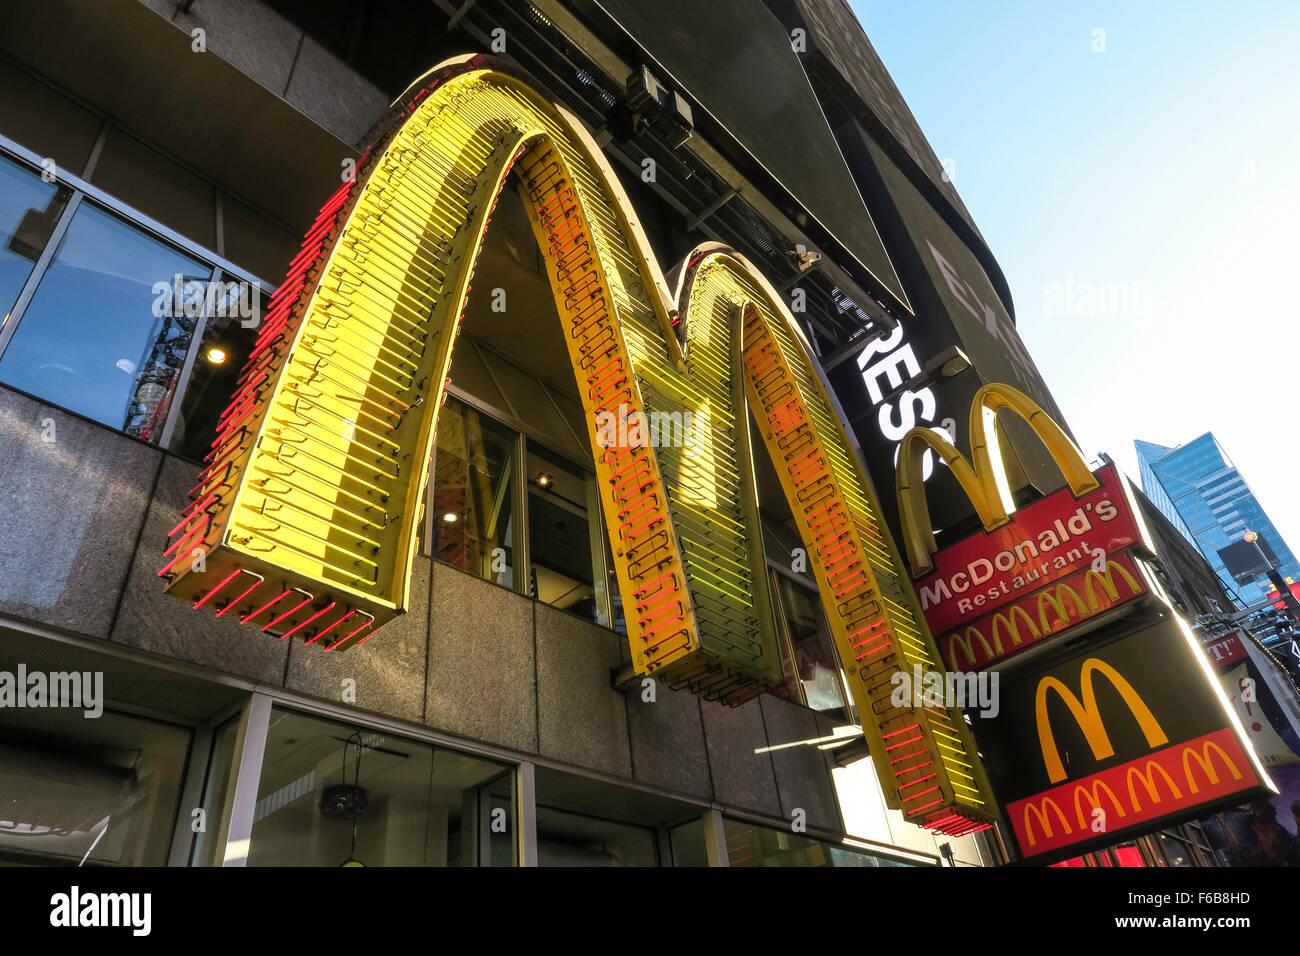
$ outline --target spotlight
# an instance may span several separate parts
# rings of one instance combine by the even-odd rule
[[[539,473],[534,480],[536,484],[543,488],[548,487],[552,482],[552,476],[546,473]]]
[[[454,513],[448,512],[442,516],[442,520],[446,523],[454,523],[458,520],[458,516]]]
[[[220,365],[225,363],[228,357],[226,350],[218,346],[212,346],[205,352],[205,357],[208,362],[215,365]]]

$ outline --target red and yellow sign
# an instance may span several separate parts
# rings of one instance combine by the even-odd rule
[[[998,610],[959,626],[938,638],[941,654],[949,669],[955,671],[977,671],[1031,646],[1046,641],[1110,611],[1148,595],[1144,572],[1127,552],[1104,559],[1100,570],[1091,565],[1049,586],[1015,599]]]
[[[976,534],[934,554],[934,572],[915,582],[925,617],[935,634],[946,633],[973,619],[1093,565],[1100,567],[1112,556],[1129,549],[1150,550],[1143,527],[1135,513],[1116,466],[1108,465],[1095,472],[1096,488],[1077,498],[1066,488],[1020,510],[995,530]]]
[[[1229,797],[1258,785],[1250,757],[1231,728],[1225,728],[1187,742],[1169,746],[1008,805],[1006,810],[1023,853],[1030,857],[1063,848],[1119,828],[1128,829]]]

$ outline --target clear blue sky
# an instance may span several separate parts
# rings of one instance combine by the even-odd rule
[[[1170,0],[1087,2],[851,0],[857,15],[939,157],[953,162],[953,180],[1010,283],[1020,332],[1086,453],[1108,451],[1136,478],[1133,438],[1174,446],[1213,430],[1293,549],[1300,549],[1300,401],[1300,309],[1296,279],[1300,277],[1300,2],[1174,2]],[[1105,52],[1093,52],[1096,29],[1104,30]]]

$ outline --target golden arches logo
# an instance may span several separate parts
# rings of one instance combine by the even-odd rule
[[[1049,797],[1043,797],[1036,802],[1032,799],[1024,804],[1023,817],[1023,829],[1029,846],[1034,846],[1037,842],[1030,818],[1031,811],[1045,839],[1050,839],[1054,837],[1050,816],[1046,813],[1049,806],[1053,811],[1062,828],[1063,835],[1070,835],[1073,831],[1067,818],[1055,800]]]
[[[1175,800],[1182,800],[1182,793],[1166,769],[1154,760],[1148,760],[1141,772],[1135,765],[1129,767],[1126,774],[1126,780],[1131,803],[1135,813],[1141,813],[1141,804],[1136,793],[1135,782],[1142,782],[1153,807],[1163,801],[1153,772],[1158,771]]]
[[[1094,674],[1102,674],[1120,694],[1138,723],[1149,747],[1153,749],[1169,742],[1167,736],[1148,707],[1131,685],[1114,667],[1098,658],[1089,657],[1084,660],[1080,673],[1082,701],[1059,679],[1048,676],[1039,681],[1035,697],[1035,715],[1041,749],[1050,782],[1055,783],[1065,779],[1066,775],[1050,724],[1047,703],[1049,691],[1055,691],[1083,731],[1094,758],[1099,761],[1114,755],[1114,750],[1098,709],[1094,681]]]
[[[1103,780],[1094,780],[1091,787],[1085,787],[1082,782],[1076,785],[1074,791],[1074,805],[1081,830],[1088,825],[1085,817],[1081,801],[1082,798],[1087,798],[1090,806],[1093,810],[1104,809],[1099,790],[1103,791],[1109,796],[1111,804],[1119,818],[1123,818],[1126,814],[1122,805],[1110,787]]]
[[[1214,768],[1211,750],[1217,755],[1234,780],[1240,780],[1243,774],[1218,744],[1211,740],[1203,743],[1199,753],[1190,745],[1184,748],[1182,756],[1182,763],[1187,783],[1191,793],[1199,793],[1199,787],[1192,773],[1191,761],[1195,760],[1211,786],[1217,786],[1220,778]]]
[[[865,728],[889,801],[912,821],[957,833],[987,821],[993,804],[961,715],[937,707],[886,713],[890,687],[881,674],[934,666],[938,656],[858,462],[800,332],[776,290],[741,256],[716,244],[697,248],[668,285],[615,175],[579,121],[536,91],[531,81],[488,57],[468,57],[434,69],[396,102],[356,172],[325,205],[272,304],[187,510],[172,533],[162,574],[172,594],[280,637],[297,636],[328,651],[358,645],[408,606],[418,530],[441,404],[478,255],[497,200],[513,172],[547,270],[591,438],[596,476],[636,669],[709,698],[738,704],[775,683],[780,667],[766,602],[746,405],[752,409],[803,538],[861,714],[879,714]],[[701,448],[614,446],[600,440],[598,423],[616,415],[704,413],[709,425]]]
[[[930,428],[916,427],[905,434],[900,444],[896,477],[896,491],[905,546],[913,576],[919,578],[933,570],[932,558],[936,547],[925,486],[921,477],[924,453],[928,447],[936,452],[952,473],[976,510],[986,532],[1007,524],[1015,507],[1009,496],[1005,465],[1000,455],[994,415],[1005,409],[1021,417],[1043,442],[1076,498],[1100,486],[1083,456],[1064,431],[1041,407],[1019,390],[1004,384],[987,384],[977,392],[972,402],[969,423],[972,447],[969,461],[941,434]]]

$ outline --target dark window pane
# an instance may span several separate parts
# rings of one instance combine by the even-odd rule
[[[211,270],[88,203],[82,203],[0,362],[0,381],[143,439],[158,440],[197,317],[171,307],[170,290],[181,275],[181,282],[209,280]]]
[[[267,297],[243,282],[236,283],[240,304],[227,310],[227,315],[209,315],[181,403],[169,449],[194,461],[201,461],[211,449],[217,422],[233,396],[237,379],[256,339],[257,327],[244,327],[243,322],[260,322],[260,313],[264,313]],[[252,311],[254,293],[257,293],[257,314],[247,320],[237,311]]]
[[[782,575],[773,574],[775,596],[778,600],[789,639],[789,645],[783,656],[787,665],[787,674],[782,695],[792,700],[798,700],[794,685],[797,681],[806,705],[818,711],[834,712],[843,718],[845,704],[838,660],[818,596],[813,592]]]
[[[531,446],[528,458],[529,505],[528,524],[533,595],[543,602],[600,623],[604,613],[598,613],[593,577],[592,533],[587,506],[591,492],[591,477],[540,446]]]
[[[449,399],[439,416],[433,487],[430,499],[433,533],[431,555],[456,567],[508,587],[513,587],[513,533],[511,501],[514,478],[512,465],[515,433],[459,402]]]
[[[536,818],[538,866],[597,867],[653,867],[658,865],[654,831],[650,828],[615,822],[538,805]]]
[[[191,734],[177,726],[106,710],[93,720],[83,710],[61,707],[22,709],[9,707],[0,712],[0,865],[109,866],[166,866]]]
[[[256,866],[338,866],[344,864],[370,866],[514,866],[515,829],[512,776],[507,766],[424,743],[276,708],[268,732],[247,863]]]

